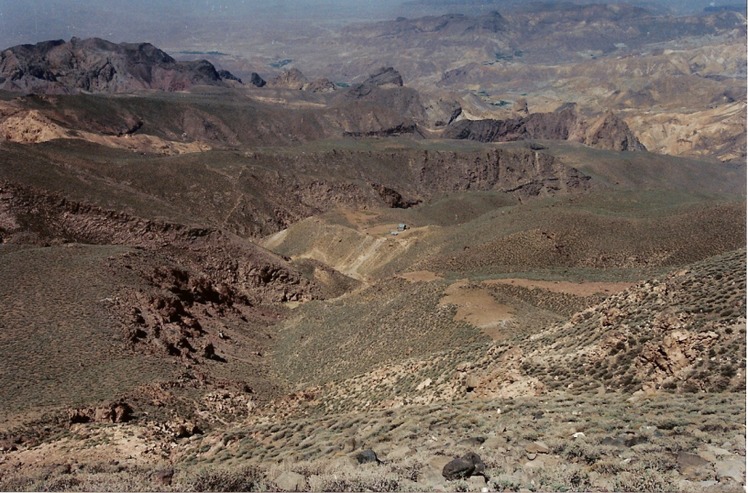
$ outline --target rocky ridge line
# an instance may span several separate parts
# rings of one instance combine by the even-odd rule
[[[69,41],[55,40],[15,46],[0,52],[0,90],[63,94],[84,92],[117,93],[148,89],[168,91],[179,91],[188,89],[196,85],[208,85],[228,87],[242,82],[227,71],[219,71],[207,60],[180,62],[149,43],[124,43],[116,44],[99,38],[79,39],[74,37]]]

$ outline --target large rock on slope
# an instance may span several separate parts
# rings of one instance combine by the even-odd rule
[[[205,60],[178,62],[163,51],[148,43],[123,43],[117,44],[98,38],[81,39],[73,38],[68,42],[57,40],[14,46],[3,51],[0,55],[0,89],[39,93],[76,93],[82,91],[108,93],[128,92],[147,89],[170,91],[186,90],[196,85],[228,86],[240,83],[236,77],[225,71],[218,72],[212,64]]]
[[[442,476],[449,481],[454,480],[465,479],[474,476],[482,476],[486,477],[485,465],[481,458],[476,453],[470,452],[459,458],[454,459],[445,465],[442,471]]]
[[[362,98],[368,95],[377,88],[395,88],[403,86],[403,80],[401,75],[397,70],[392,67],[382,67],[367,78],[363,83],[357,84],[351,87],[348,92],[348,96],[355,98]]]
[[[307,83],[307,79],[299,69],[293,68],[283,72],[269,81],[267,86],[272,87],[296,90],[302,90]]]

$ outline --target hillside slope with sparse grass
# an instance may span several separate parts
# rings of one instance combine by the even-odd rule
[[[94,90],[84,94],[0,94],[0,491],[669,491],[729,493],[745,490],[746,215],[744,15],[726,11],[679,17],[632,6],[533,5],[522,12],[404,18],[342,30],[330,25],[306,39],[310,26],[234,44],[253,56],[194,50],[247,70],[247,85],[213,79],[219,86],[183,88],[185,69],[215,66],[176,63],[151,45],[132,45],[164,59],[174,73],[149,81],[169,91],[117,92],[116,77],[56,73],[71,60],[22,60],[33,45],[3,51],[1,64],[15,74],[0,84],[60,91]],[[48,44],[54,57],[89,45],[117,49],[104,41],[74,41]],[[193,32],[189,44],[214,27],[208,23]]]

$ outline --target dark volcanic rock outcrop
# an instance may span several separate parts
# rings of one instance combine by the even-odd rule
[[[573,107],[565,106],[556,112],[548,113],[536,113],[523,117],[501,120],[486,119],[482,120],[461,120],[448,127],[443,135],[447,138],[473,140],[484,142],[504,142],[535,139],[568,140],[578,124],[578,116]]]
[[[0,89],[40,93],[74,93],[83,91],[92,92],[115,93],[149,89],[172,91],[186,90],[196,85],[228,86],[240,82],[235,76],[225,71],[220,72],[206,60],[179,62],[149,43],[123,43],[117,44],[98,38],[83,39],[73,38],[68,42],[59,40],[15,46],[4,50],[0,55]]]
[[[621,151],[642,151],[646,149],[636,137],[624,121],[611,112],[605,114],[590,121],[583,118],[573,105],[568,104],[551,113],[534,113],[527,116],[503,120],[461,120],[449,126],[443,134],[444,138],[474,140],[484,142],[504,142],[541,139],[554,140],[566,140],[578,142],[597,148]]]
[[[392,67],[382,67],[376,72],[372,74],[362,83],[352,86],[347,93],[350,97],[357,98],[361,98],[370,94],[375,88],[382,87],[403,87],[403,79],[399,72]]]
[[[380,184],[372,184],[372,186],[378,193],[384,202],[391,208],[409,208],[419,204],[422,200],[405,199],[400,193],[393,189]]]
[[[334,118],[342,129],[344,136],[365,137],[385,137],[406,134],[420,134],[418,126],[428,120],[427,112],[419,92],[411,88],[403,87],[402,76],[393,67],[383,68],[372,74],[362,83],[354,85],[347,91],[343,92],[333,100]]]
[[[255,72],[252,72],[250,76],[250,83],[255,86],[258,87],[264,87],[267,83],[260,75]]]

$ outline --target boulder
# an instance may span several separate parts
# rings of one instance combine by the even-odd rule
[[[381,460],[377,456],[377,455],[374,451],[370,449],[366,449],[358,453],[355,457],[358,464],[373,463],[381,463]]]
[[[475,465],[470,461],[463,458],[456,458],[445,465],[442,471],[442,476],[448,480],[455,480],[464,479],[470,477],[475,470]]]
[[[713,471],[710,462],[695,454],[687,453],[682,451],[677,454],[678,472],[689,480],[706,480],[713,476]]]
[[[530,454],[547,454],[551,451],[548,445],[541,441],[537,441],[529,444],[525,447],[526,452]]]
[[[717,474],[717,478],[721,481],[728,478],[733,480],[740,484],[744,484],[746,476],[745,473],[745,458],[735,458],[731,459],[718,461],[715,465],[715,470]]]
[[[485,477],[485,465],[482,460],[477,454],[470,452],[459,458],[456,458],[447,463],[442,470],[442,476],[448,480],[454,480],[465,479],[470,477],[479,475]]]
[[[255,72],[252,72],[250,76],[250,84],[254,85],[256,87],[264,87],[267,83],[260,75]]]
[[[282,471],[273,481],[279,490],[292,492],[295,491],[303,491],[307,490],[306,480],[303,475],[290,471]]]

